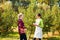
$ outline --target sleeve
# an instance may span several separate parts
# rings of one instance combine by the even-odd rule
[[[18,21],[18,25],[21,29],[22,25],[22,24],[20,20]]]
[[[19,23],[19,27],[25,29],[25,28],[24,24],[22,20],[20,20]]]
[[[41,20],[39,24],[39,25],[42,29],[44,27],[43,20]]]

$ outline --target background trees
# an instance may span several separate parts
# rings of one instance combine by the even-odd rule
[[[0,34],[4,34],[7,33],[7,34],[13,30],[11,30],[13,26],[13,28],[16,27],[17,27],[17,23],[18,17],[17,19],[17,14],[21,12],[24,13],[25,16],[24,19],[25,26],[27,27],[28,33],[27,31],[28,35],[30,35],[33,34],[34,30],[34,28],[32,24],[33,24],[34,21],[35,23],[35,16],[37,13],[41,13],[42,17],[44,21],[44,27],[43,31],[46,32],[54,32],[56,30],[60,30],[59,27],[60,29],[60,9],[59,4],[56,4],[60,1],[58,0],[25,0],[27,1],[23,0],[24,1],[20,0],[10,0],[10,3],[5,1],[4,3],[0,5],[1,6],[0,9]],[[1,2],[1,1],[0,0],[0,2]],[[57,1],[58,1],[58,2],[57,3]],[[31,36],[29,36],[29,37],[30,37]]]

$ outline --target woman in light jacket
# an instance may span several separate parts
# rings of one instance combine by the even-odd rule
[[[42,31],[43,27],[44,27],[42,17],[41,19],[41,14],[37,14],[36,16],[36,20],[35,23],[32,24],[37,28],[35,28],[34,39],[32,40],[42,40],[42,33],[43,35]]]

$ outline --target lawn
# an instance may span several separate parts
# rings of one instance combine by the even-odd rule
[[[1,35],[0,40],[19,40],[19,35],[16,31],[15,33],[10,34],[6,36],[2,36]]]
[[[0,36],[0,40],[19,40],[19,36],[18,32],[13,32],[15,33],[10,33],[9,35],[5,36]],[[46,39],[42,39],[45,40],[60,40],[60,36],[55,37],[57,36]],[[32,40],[32,39],[33,38],[29,39]]]

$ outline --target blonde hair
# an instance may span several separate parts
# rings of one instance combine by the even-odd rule
[[[23,17],[23,13],[19,13],[18,16],[18,20],[22,15]]]

